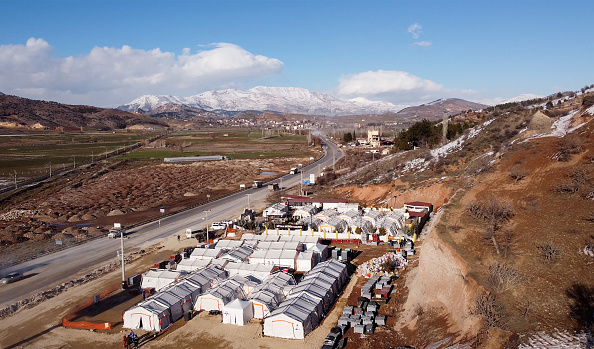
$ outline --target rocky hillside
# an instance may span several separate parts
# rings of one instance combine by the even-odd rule
[[[539,343],[554,343],[560,347],[584,347],[594,322],[594,150],[593,92],[582,94],[563,95],[537,105],[496,107],[492,112],[476,115],[474,126],[446,145],[432,149],[421,149],[390,155],[364,166],[347,156],[337,171],[347,173],[333,182],[335,192],[374,206],[400,207],[404,201],[413,199],[432,202],[440,211],[432,218],[435,228],[419,242],[419,263],[406,278],[408,298],[399,316],[399,330],[410,334],[410,343],[421,347],[429,345],[418,338],[446,344],[471,342],[478,347],[499,348],[514,348],[521,344],[528,348],[542,348]],[[419,337],[416,328],[427,328],[430,323],[433,332]]]
[[[442,118],[444,114],[453,115],[470,110],[479,110],[489,107],[486,105],[477,103],[455,98],[450,98],[448,99],[441,99],[425,104],[418,106],[414,106],[403,109],[396,114],[397,116],[405,118],[415,118],[419,120],[425,119],[430,120],[438,120]]]
[[[130,113],[118,110],[79,105],[69,105],[35,100],[0,94],[0,128],[11,129],[38,129],[77,128],[83,127],[89,129],[107,130],[112,129],[122,129],[134,125],[147,125],[147,127],[167,127],[164,122],[142,115]]]

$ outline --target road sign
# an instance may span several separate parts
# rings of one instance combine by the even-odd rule
[[[162,207],[160,210],[160,213],[164,213],[165,211],[164,207],[163,209]]]

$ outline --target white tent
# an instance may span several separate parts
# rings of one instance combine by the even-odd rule
[[[201,292],[201,287],[194,284],[188,281],[188,280],[183,279],[174,285],[176,286],[174,287],[181,288],[186,290],[191,293],[190,294],[191,299],[190,308],[191,309],[193,308],[193,304],[194,302],[200,294]],[[184,307],[187,306],[187,303],[184,303]]]
[[[313,307],[314,311],[320,322],[321,322],[325,314],[324,309],[324,304],[322,298],[309,293],[304,291],[299,292],[291,294],[285,300],[282,304],[288,304],[298,302],[305,302],[309,303],[311,307]]]
[[[233,324],[241,326],[245,325],[254,317],[252,305],[252,301],[245,301],[238,299],[236,299],[223,306],[222,315],[223,323]]]
[[[183,310],[182,306],[184,301],[179,297],[174,294],[166,292],[160,292],[157,294],[150,298],[160,304],[168,308],[170,312],[171,316],[171,322],[174,322],[180,319],[183,315]]]
[[[150,269],[142,275],[141,288],[144,289],[154,289],[158,291],[167,286],[175,282],[183,275],[182,272],[178,272],[169,270],[155,269]]]
[[[253,317],[258,319],[262,319],[269,315],[279,304],[281,295],[278,294],[270,290],[264,289],[252,293],[248,298],[252,302],[253,308]]]
[[[132,329],[140,329],[151,332],[165,330],[170,324],[170,311],[168,308],[153,300],[149,300],[139,304],[124,312],[123,319],[124,323],[122,327]]]
[[[237,298],[244,298],[245,296],[243,288],[244,285],[233,279],[227,279],[213,287],[210,291],[199,296],[193,308],[200,311],[205,310],[205,311],[216,310],[222,311],[223,306],[228,303]]]
[[[220,258],[228,260],[232,262],[243,262],[247,260],[254,251],[250,246],[241,246],[221,255]]]
[[[251,276],[257,280],[262,281],[269,276],[272,268],[271,266],[266,266],[265,264],[251,263],[237,263],[231,262],[226,265],[225,269],[228,271],[230,276],[234,275]]]
[[[310,270],[315,266],[315,262],[314,255],[313,251],[307,251],[305,252],[301,252],[298,256],[296,260],[296,271],[305,272]]]
[[[266,264],[266,255],[268,251],[269,250],[255,250],[249,258],[250,265],[251,264]]]
[[[185,283],[181,284],[177,283],[163,290],[163,293],[167,294],[171,294],[181,299],[182,314],[192,310],[193,308],[194,291],[190,287],[189,289],[189,284]],[[176,321],[173,315],[173,309],[172,312],[172,318]]]
[[[311,294],[313,296],[322,300],[323,304],[323,308],[324,312],[327,312],[332,301],[334,296],[331,289],[324,284],[308,281],[310,282],[300,282],[298,285],[294,286],[287,297],[287,299],[291,298],[291,295],[300,293],[304,291]]]
[[[319,263],[312,271],[319,270],[323,270],[321,271],[326,272],[332,270],[340,274],[339,279],[341,289],[348,278],[348,272],[345,264],[344,264],[332,259],[327,261]]]
[[[324,285],[324,287],[329,287],[332,291],[332,295],[331,302],[336,296],[340,290],[340,283],[337,276],[330,275],[322,272],[321,269],[315,269],[306,274],[301,280],[300,285],[304,283],[315,283],[320,285]]]
[[[310,333],[319,323],[319,319],[315,312],[315,306],[308,302],[296,298],[298,301],[284,302],[267,317],[264,320],[264,335],[268,336],[292,339],[304,339],[306,335]]]
[[[189,259],[211,259],[219,257],[223,253],[227,252],[227,249],[217,248],[195,248],[189,257]]]

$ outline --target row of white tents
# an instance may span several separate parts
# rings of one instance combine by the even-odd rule
[[[268,336],[292,339],[303,339],[310,332],[318,326],[347,281],[348,275],[345,265],[334,260],[328,260],[317,265],[303,277],[299,284],[292,288],[284,301],[264,319],[264,335]]]

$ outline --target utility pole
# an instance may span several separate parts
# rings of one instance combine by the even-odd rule
[[[18,187],[17,182],[17,172],[18,171],[14,170],[14,179],[15,189]]]
[[[73,168],[76,168],[76,156],[73,156]]]
[[[209,235],[208,218],[208,212],[212,211],[210,210],[204,210],[202,211],[206,213],[206,239],[208,244],[209,242]]]
[[[124,249],[124,242],[123,238],[124,234],[124,232],[120,227],[121,247],[121,254],[122,274],[122,289],[126,289],[125,269]]]
[[[300,194],[298,195],[303,195],[302,187],[303,181],[303,173],[304,172],[300,171]]]

